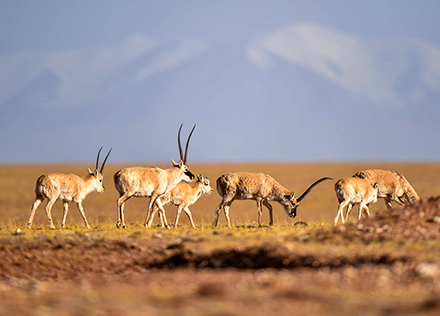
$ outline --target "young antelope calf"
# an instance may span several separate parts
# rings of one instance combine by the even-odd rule
[[[74,174],[69,174],[53,173],[40,176],[37,181],[35,190],[36,198],[32,206],[30,217],[27,224],[27,228],[31,228],[35,213],[38,206],[47,198],[48,202],[46,206],[46,213],[51,229],[55,229],[51,214],[51,209],[54,203],[60,198],[63,202],[63,217],[61,227],[65,227],[65,223],[68,211],[68,202],[75,202],[87,228],[90,228],[86,218],[82,204],[82,200],[91,192],[102,193],[105,189],[103,183],[103,170],[108,157],[112,149],[110,150],[105,158],[100,170],[98,169],[99,165],[99,157],[102,147],[98,152],[96,163],[96,167],[94,171],[88,170],[88,175],[84,177],[80,177]]]
[[[343,224],[347,218],[352,208],[355,204],[359,204],[358,221],[361,217],[362,210],[369,216],[370,215],[368,207],[370,203],[375,203],[377,200],[378,191],[377,188],[377,184],[371,185],[370,182],[364,179],[356,178],[342,178],[336,182],[335,187],[335,191],[339,202],[338,211],[334,221],[334,225],[336,225],[340,216]],[[343,208],[348,205],[345,218],[344,220]]]
[[[195,228],[191,213],[189,209],[189,206],[194,204],[202,195],[207,195],[212,194],[213,190],[210,184],[208,177],[204,177],[200,174],[197,179],[196,183],[189,183],[185,181],[180,182],[172,189],[163,196],[159,198],[163,206],[168,204],[172,204],[178,207],[175,220],[174,227],[177,228],[178,221],[182,210],[184,210],[188,217],[191,224],[192,228]],[[148,224],[150,226],[155,214],[158,210],[157,206],[156,206]],[[160,212],[159,217],[161,221],[161,226],[163,219]],[[165,214],[162,215],[166,216]]]

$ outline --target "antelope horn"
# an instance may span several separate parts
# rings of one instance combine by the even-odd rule
[[[187,157],[189,142],[193,132],[196,126],[197,125],[194,125],[188,137],[186,145],[185,152],[184,160],[183,161],[185,165],[187,162]]]
[[[111,148],[105,158],[102,164],[100,172],[102,175],[104,168],[104,167],[108,157],[109,157],[109,155],[112,150],[112,148]]]
[[[180,136],[181,131],[183,124],[181,124],[178,132],[178,144],[180,156],[180,160],[184,161],[183,160],[183,154],[181,145]]]
[[[333,180],[332,178],[328,177],[324,177],[316,181],[311,185],[310,186],[297,200],[298,203],[302,201],[301,200],[305,198],[316,185],[326,180]]]
[[[101,147],[98,152],[97,157],[95,170],[98,170],[99,168],[99,159],[100,153],[103,148],[104,147]]]

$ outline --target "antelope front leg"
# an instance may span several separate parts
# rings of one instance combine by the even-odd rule
[[[228,223],[228,228],[231,228],[231,223],[229,213],[230,205],[229,203],[225,205],[223,209],[224,209],[224,213]]]
[[[183,205],[179,205],[177,209],[174,225],[174,228],[177,229],[177,226],[180,215],[183,208]]]
[[[153,220],[157,212],[158,214],[159,220],[161,224],[161,227],[163,227],[163,221],[161,212],[158,212],[158,210],[157,206],[153,206],[153,210],[149,218],[148,219],[148,223],[147,222],[147,217],[146,220],[146,224],[143,225],[147,228],[150,228]]]
[[[161,228],[167,227],[165,228],[169,229],[171,229],[170,228],[167,222],[166,215],[163,205],[160,199],[156,199],[156,205],[158,206],[159,210],[159,214],[162,214],[161,223]]]
[[[66,219],[68,211],[68,203],[67,201],[63,201],[63,215],[61,227],[64,228],[65,226]]]
[[[194,223],[191,212],[190,211],[187,205],[183,210],[185,211],[188,217],[192,227],[194,229],[196,228],[194,224]]]
[[[59,197],[55,197],[48,201],[48,202],[46,206],[46,213],[50,226],[51,229],[55,229],[55,227],[53,223],[53,220],[51,214],[51,209],[53,205],[57,199]]]
[[[347,207],[346,213],[345,216],[345,220],[348,221],[349,215],[354,205],[351,203],[349,203]]]
[[[270,217],[270,221],[269,225],[272,226],[273,226],[273,209],[270,203],[266,200],[263,201],[263,205],[264,205],[268,208]]]
[[[358,222],[361,218],[362,211],[364,211],[368,218],[370,215],[368,205],[362,204],[364,205],[360,205],[359,209],[358,220]]]
[[[85,225],[87,229],[90,229],[90,227],[87,220],[82,204],[82,201],[78,201],[77,204],[78,209],[84,221]]]
[[[391,210],[392,209],[391,200],[390,196],[388,195],[383,199],[385,199],[385,203],[388,210]]]
[[[258,219],[258,226],[260,227],[264,226],[262,224],[262,201],[260,200],[255,201],[257,202]]]
[[[154,217],[154,203],[157,198],[157,196],[151,196],[150,199],[148,207],[147,214],[144,224],[144,227],[149,229],[151,226],[152,221]]]

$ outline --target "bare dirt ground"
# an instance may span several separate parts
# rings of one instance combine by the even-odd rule
[[[240,227],[234,230],[221,229],[217,230],[204,229],[170,232],[157,229],[150,231],[131,231],[115,237],[98,228],[85,233],[66,230],[61,234],[53,234],[43,230],[34,234],[13,232],[0,239],[0,315],[269,315],[438,315],[440,311],[440,271],[439,258],[440,198],[435,198],[424,201],[413,206],[384,211],[360,222],[337,226],[310,227],[306,222],[300,222],[288,229]]]

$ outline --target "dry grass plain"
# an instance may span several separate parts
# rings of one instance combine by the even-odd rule
[[[126,219],[129,230],[115,229],[117,193],[112,182],[112,175],[123,166],[107,164],[104,177],[106,192],[100,195],[91,193],[83,203],[92,230],[86,230],[76,207],[71,203],[66,229],[49,230],[43,206],[37,210],[32,231],[25,228],[34,196],[35,181],[41,174],[55,172],[86,174],[87,165],[0,166],[0,315],[7,315],[96,315],[268,315],[303,315],[437,315],[440,311],[440,296],[439,233],[440,205],[437,200],[428,201],[429,197],[440,195],[440,163],[284,163],[280,164],[233,164],[191,165],[191,170],[209,177],[214,188],[217,177],[228,171],[261,171],[271,175],[282,184],[299,195],[318,178],[328,176],[336,180],[321,183],[304,199],[295,219],[288,218],[281,206],[273,202],[275,227],[256,228],[257,214],[255,201],[235,201],[229,213],[235,228],[227,229],[224,214],[220,216],[219,229],[210,229],[215,210],[221,200],[216,191],[211,196],[203,196],[191,209],[197,228],[192,230],[186,217],[182,214],[178,229],[167,231],[157,227],[147,230],[142,227],[149,199],[131,199],[126,204]],[[352,213],[349,224],[333,228],[332,222],[338,208],[333,186],[338,178],[350,176],[357,171],[371,168],[395,170],[405,175],[424,201],[412,208],[397,208],[392,212],[386,212],[383,200],[371,206],[373,216],[358,225],[355,221],[357,206]],[[57,201],[52,210],[55,224],[59,228],[63,205]],[[167,206],[167,217],[171,223],[174,219],[176,206]],[[268,224],[268,213],[265,209],[262,223]]]

